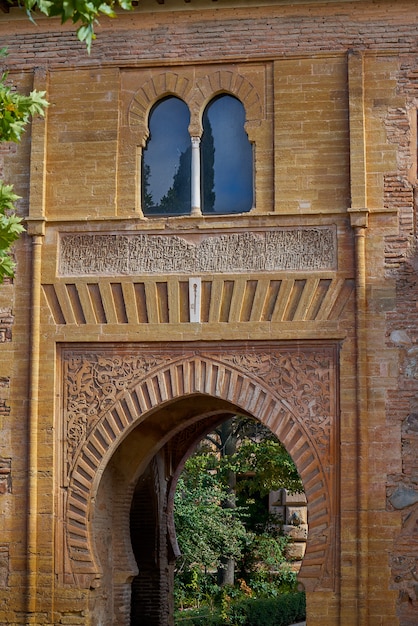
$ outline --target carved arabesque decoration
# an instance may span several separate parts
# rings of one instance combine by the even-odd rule
[[[153,370],[169,361],[171,356],[165,355],[140,357],[130,356],[105,356],[98,354],[88,354],[81,356],[72,355],[64,362],[65,374],[65,407],[64,412],[66,425],[67,459],[68,472],[72,466],[76,454],[98,421],[126,391],[147,375]]]
[[[298,352],[290,352],[257,354],[250,353],[244,354],[222,355],[222,361],[229,362],[262,380],[279,395],[283,403],[287,404],[309,430],[322,454],[328,459],[330,439],[331,419],[331,359],[329,353],[322,351]]]
[[[146,353],[140,356],[127,355],[110,357],[102,354],[91,353],[82,356],[70,355],[64,364],[65,372],[65,413],[68,472],[73,465],[75,456],[100,418],[108,411],[123,394],[158,369],[167,365],[174,360],[173,353],[161,353],[156,356]],[[222,354],[221,360],[269,386],[292,413],[296,415],[310,432],[322,454],[328,459],[329,451],[331,408],[331,355],[326,350],[305,352],[297,351],[240,352],[229,354]],[[219,359],[219,354],[212,354],[210,358]]]
[[[213,236],[198,234],[185,236],[136,234],[119,235],[111,234],[81,234],[65,235],[61,238],[59,264],[61,276],[100,274],[117,275],[139,275],[179,273],[183,274],[204,273],[268,272],[285,270],[302,271],[317,271],[334,269],[336,265],[336,234],[334,229],[329,227],[304,227],[300,228],[283,228],[252,233],[246,232],[230,233]]]

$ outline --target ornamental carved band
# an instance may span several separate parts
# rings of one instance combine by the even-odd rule
[[[186,238],[172,235],[132,234],[83,234],[63,235],[60,242],[59,271],[61,276],[84,275],[128,275],[180,273],[186,274],[207,273],[230,273],[289,270],[294,271],[325,270],[336,269],[336,236],[335,229],[328,227],[278,229],[253,233],[243,232],[213,236],[191,235]]]
[[[303,480],[308,501],[310,539],[304,563],[304,580],[315,580],[315,588],[333,589],[335,580],[335,529],[337,472],[332,470],[337,438],[337,360],[338,346],[334,344],[279,345],[253,344],[249,346],[227,344],[215,347],[188,347],[173,345],[170,350],[143,345],[131,346],[118,351],[118,347],[97,349],[62,349],[63,381],[64,436],[67,446],[63,471],[68,494],[64,514],[67,532],[67,547],[73,570],[84,574],[97,572],[98,566],[93,561],[88,516],[97,478],[125,435],[138,423],[147,419],[147,413],[161,404],[192,394],[204,394],[223,399],[267,425],[284,444],[294,459]]]

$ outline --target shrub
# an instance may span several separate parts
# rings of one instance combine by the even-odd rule
[[[221,613],[213,614],[207,608],[197,611],[187,611],[177,612],[175,618],[175,624],[179,626],[222,626],[226,625],[235,626],[288,626],[306,618],[306,611],[305,594],[301,592],[283,594],[276,598],[251,598],[230,604],[228,611],[225,614],[225,606]]]
[[[242,603],[246,620],[244,621],[245,626],[287,626],[301,620],[305,619],[306,615],[306,610],[305,595],[302,593],[292,593],[288,594],[283,594],[277,598],[259,598],[249,602]]]

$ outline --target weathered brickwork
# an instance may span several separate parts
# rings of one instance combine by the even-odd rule
[[[11,493],[12,486],[11,475],[11,459],[4,459],[0,458],[0,495],[7,493]]]
[[[361,10],[357,1],[332,3],[324,8],[308,2],[296,11],[293,7],[271,5],[268,9],[256,8],[250,14],[243,8],[225,9],[221,21],[218,11],[212,11],[210,5],[201,12],[197,10],[176,12],[169,14],[159,12],[141,13],[139,30],[132,20],[119,18],[118,24],[109,26],[101,20],[100,35],[89,59],[85,59],[83,46],[77,42],[75,35],[68,28],[63,32],[53,29],[40,18],[37,32],[29,25],[19,28],[19,40],[11,38],[9,45],[10,64],[18,69],[30,68],[41,63],[68,66],[76,62],[86,66],[104,62],[122,66],[137,58],[141,64],[162,60],[168,63],[181,59],[204,60],[241,58],[243,49],[247,58],[274,57],[284,53],[299,54],[326,52],[331,50],[344,52],[353,48],[379,50],[410,54],[416,44],[416,37],[411,26],[414,9],[413,2],[407,1],[400,6],[395,2],[363,2]],[[228,32],[228,46],[220,48],[218,39]],[[205,40],[202,46],[202,33],[205,33]]]
[[[21,90],[44,89],[51,104],[44,119],[35,119],[21,145],[0,147],[0,175],[15,184],[28,233],[16,243],[17,276],[0,287],[0,624],[128,626],[144,615],[152,626],[172,626],[172,572],[178,549],[172,515],[173,493],[185,458],[201,436],[225,417],[238,412],[258,418],[280,437],[292,455],[304,481],[308,514],[307,548],[300,575],[307,592],[307,626],[416,626],[418,619],[418,394],[417,127],[418,85],[417,8],[415,0],[323,0],[217,3],[143,0],[141,8],[112,20],[102,19],[90,57],[69,26],[39,17],[35,26],[16,8],[0,15],[0,47],[8,46],[9,55],[3,62],[12,83]],[[144,218],[141,203],[141,162],[152,106],[168,94],[182,98],[190,114],[190,136],[200,138],[202,114],[209,100],[224,92],[239,98],[245,111],[247,136],[254,149],[254,208],[246,214]]]
[[[417,83],[418,69],[414,59],[405,59],[398,74],[398,90],[405,98],[405,105],[389,112],[386,122],[389,141],[396,143],[398,171],[387,177],[385,183],[386,206],[395,208],[399,218],[399,229],[396,235],[387,237],[385,257],[388,276],[395,277],[397,285],[396,312],[388,313],[387,333],[389,344],[396,345],[400,351],[398,384],[396,389],[389,390],[388,397],[387,420],[400,426],[402,453],[401,464],[398,472],[388,476],[387,497],[387,510],[397,510],[402,512],[402,530],[395,538],[391,560],[393,587],[399,591],[398,613],[402,624],[412,625],[416,622],[418,611],[418,590],[416,573],[418,565],[418,471],[416,411],[418,392],[416,368],[417,325],[416,246],[417,119]]]
[[[0,343],[8,342],[12,340],[12,329],[14,316],[12,315],[12,311],[9,309],[0,309]]]
[[[402,514],[402,531],[395,538],[391,559],[394,588],[400,591],[399,612],[402,624],[412,625],[416,620],[418,601],[416,573],[418,564],[418,503],[417,416],[417,403],[418,393],[416,356],[418,339],[416,329],[418,321],[416,302],[417,294],[415,271],[409,263],[405,263],[402,272],[402,279],[398,281],[398,308],[396,314],[390,314],[388,328],[389,340],[400,348],[400,369],[397,389],[389,391],[389,401],[387,415],[389,420],[400,425],[402,448],[402,462],[398,472],[388,476],[388,510],[399,510]]]

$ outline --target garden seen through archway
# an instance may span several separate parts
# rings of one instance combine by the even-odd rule
[[[174,590],[175,624],[230,624],[287,625],[305,618],[305,597],[298,587],[297,576],[305,550],[308,530],[306,499],[301,481],[293,461],[283,446],[267,427],[249,417],[231,416],[201,440],[196,449],[188,458],[178,481],[174,502],[174,521],[180,554],[175,565]]]

